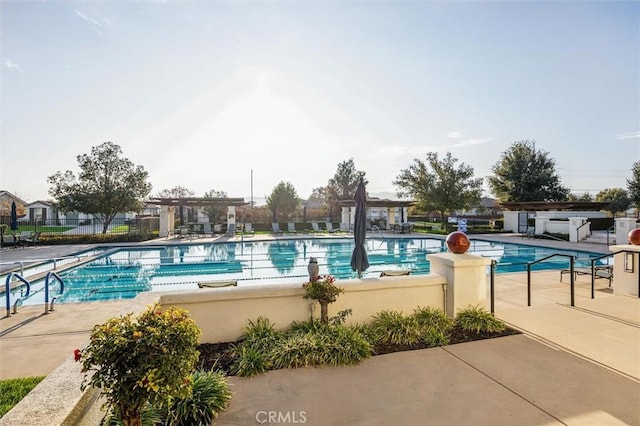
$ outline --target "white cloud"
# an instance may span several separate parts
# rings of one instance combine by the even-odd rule
[[[76,9],[75,11],[74,9],[75,14],[80,17],[80,18],[93,24],[99,27],[102,27],[102,24],[98,22],[98,21],[88,16],[82,12]]]
[[[492,139],[493,138],[486,137],[484,138],[473,138],[462,141],[459,142],[451,146],[454,147],[463,147],[467,146],[483,144],[491,141]]]
[[[13,69],[17,71],[22,71],[22,70],[19,64],[16,63],[11,61],[12,60],[6,60],[5,62],[5,66],[10,69]]]
[[[640,138],[640,131],[636,131],[634,132],[630,132],[616,135],[616,138],[619,140],[638,139]]]
[[[458,131],[450,131],[452,132],[448,132],[447,135],[450,138],[458,138],[462,137],[462,132]]]

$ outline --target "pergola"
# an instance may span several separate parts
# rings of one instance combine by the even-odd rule
[[[148,203],[161,206],[160,215],[160,224],[159,237],[166,237],[175,225],[173,212],[176,207],[181,209],[184,207],[205,207],[210,206],[223,207],[227,207],[227,226],[236,223],[236,218],[235,209],[238,207],[249,205],[243,198],[235,198],[219,197],[215,198],[209,197],[171,197],[167,198],[153,198],[148,200]]]
[[[401,224],[407,222],[408,218],[408,208],[416,204],[416,202],[412,200],[395,200],[375,198],[368,198],[366,202],[367,209],[372,208],[386,208],[388,212],[387,214],[388,220],[387,226],[395,225],[395,213],[397,209],[400,209],[400,220]],[[342,208],[341,222],[343,223],[352,224],[355,213],[355,200],[340,200],[335,203]]]

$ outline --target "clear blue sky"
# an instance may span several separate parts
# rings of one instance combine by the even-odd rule
[[[67,169],[78,173],[76,157],[107,140],[122,146],[125,156],[148,170],[154,192],[179,185],[192,189],[199,196],[210,189],[225,190],[229,196],[250,197],[252,169],[254,197],[266,196],[281,180],[291,182],[303,199],[333,176],[339,162],[353,158],[358,169],[367,172],[369,193],[396,193],[392,180],[416,158],[424,159],[427,152],[451,153],[483,178],[514,141],[532,139],[555,159],[562,183],[578,193],[625,186],[633,162],[640,160],[640,1],[449,2],[191,2],[4,2],[0,3],[2,41],[0,187],[30,201],[49,198],[46,177]]]

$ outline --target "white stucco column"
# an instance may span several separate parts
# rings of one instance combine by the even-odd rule
[[[346,224],[347,226],[351,225],[352,221],[351,223],[350,207],[343,206],[342,208],[341,215],[341,224]]]
[[[615,218],[615,228],[616,244],[628,244],[628,233],[632,230],[636,228],[636,218]]]
[[[627,295],[638,296],[639,287],[640,261],[640,246],[628,244],[612,245],[608,248],[614,253],[618,251],[626,250],[626,252],[614,254],[614,266],[613,271],[614,283],[613,287],[614,295]]]
[[[583,225],[587,222],[587,217],[569,217],[569,241],[575,243],[580,242],[589,235],[590,231],[590,224]]]
[[[395,215],[396,217],[396,208],[392,207],[391,207],[387,209],[388,213],[388,225],[389,229],[391,229],[394,227],[392,226],[396,224]]]
[[[175,226],[174,207],[172,206],[162,205],[160,208],[159,231],[159,237],[167,237],[169,233]]]
[[[227,229],[229,229],[230,225],[235,225],[236,223],[236,215],[235,206],[228,206],[227,219]]]
[[[548,217],[542,216],[537,215],[534,219],[535,221],[535,228],[534,232],[536,235],[540,235],[544,234],[546,226],[545,226],[547,222],[549,219]]]
[[[430,272],[445,276],[447,280],[446,301],[446,314],[454,319],[458,311],[476,305],[486,309],[487,305],[487,266],[491,264],[491,259],[479,256],[467,254],[438,253],[427,255],[430,264]]]

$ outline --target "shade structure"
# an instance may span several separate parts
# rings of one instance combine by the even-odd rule
[[[12,201],[11,208],[10,225],[10,229],[14,231],[18,229],[17,212],[17,208],[15,202],[16,201]]]
[[[369,268],[369,263],[365,245],[366,235],[366,194],[365,185],[362,178],[356,190],[354,198],[356,203],[355,210],[354,228],[353,229],[355,246],[352,254],[351,263],[352,270],[358,272],[358,277],[362,277],[362,272]]]

